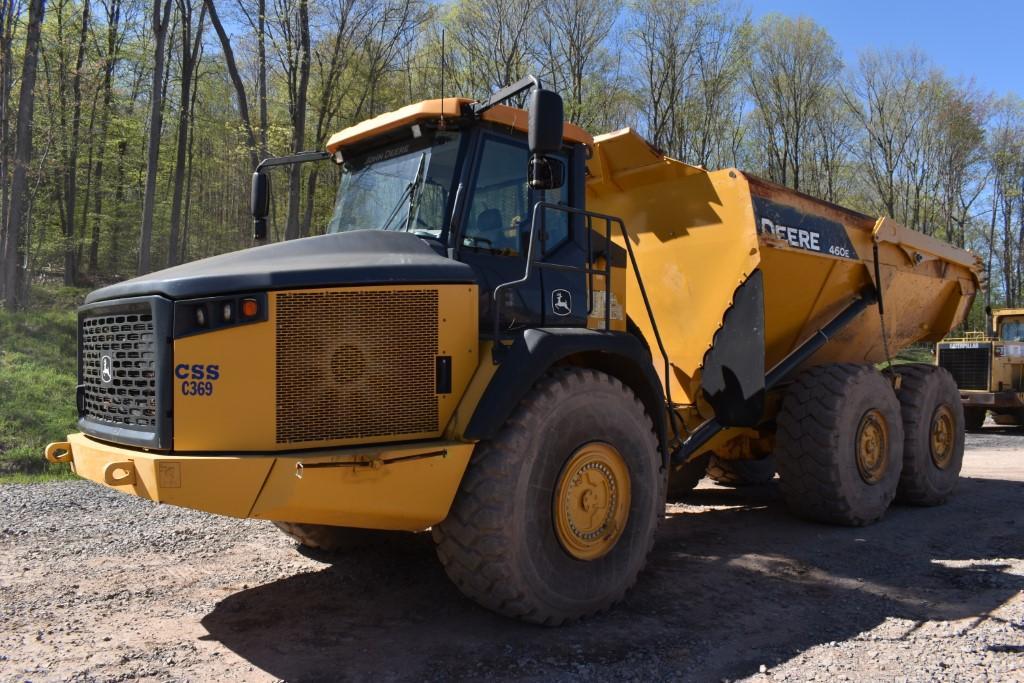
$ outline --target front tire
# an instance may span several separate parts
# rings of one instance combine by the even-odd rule
[[[904,436],[899,402],[889,382],[870,365],[833,364],[810,368],[797,376],[786,393],[777,421],[776,461],[780,477],[780,490],[790,509],[800,516],[814,520],[853,526],[869,524],[882,517],[895,496],[902,466]]]
[[[952,376],[944,369],[928,365],[905,365],[896,369],[902,379],[898,395],[901,405],[905,438],[903,464],[897,495],[900,501],[917,505],[932,506],[944,503],[953,492],[957,484],[964,454],[965,430],[964,412],[958,388]]]
[[[274,521],[274,525],[298,544],[304,547],[329,553],[338,553],[356,550],[375,545],[406,533],[402,532],[314,524]]]
[[[491,611],[530,622],[557,625],[604,611],[623,598],[646,562],[665,503],[665,476],[652,423],[635,394],[616,379],[593,370],[560,369],[537,383],[495,439],[478,445],[447,519],[432,529],[438,555],[448,575],[463,593]]]

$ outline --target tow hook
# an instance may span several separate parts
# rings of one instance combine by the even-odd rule
[[[47,445],[45,449],[45,457],[49,462],[56,463],[71,463],[73,459],[70,443],[66,442],[54,442]]]

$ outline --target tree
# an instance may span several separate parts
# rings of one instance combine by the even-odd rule
[[[756,106],[755,116],[763,139],[769,177],[774,181],[800,190],[802,162],[807,156],[807,147],[811,140],[815,115],[842,67],[834,40],[819,26],[807,18],[793,19],[776,14],[765,17],[760,23],[748,75],[748,87]]]
[[[198,7],[193,4],[193,0],[176,0],[181,21],[180,81],[180,94],[175,166],[170,217],[168,253],[168,265],[172,266],[178,263],[180,225],[186,170],[186,159],[192,98],[193,80],[201,49],[206,8],[199,0]],[[198,8],[198,18],[194,17]]]
[[[5,303],[8,310],[16,310],[25,304],[25,296],[21,287],[21,274],[19,260],[21,249],[21,235],[25,228],[29,197],[27,170],[32,159],[32,125],[35,101],[35,87],[42,21],[45,13],[45,0],[29,0],[28,10],[29,14],[22,67],[16,134],[16,145],[11,193],[10,214],[3,261],[4,271],[3,279]]]
[[[151,270],[151,246],[162,122],[162,104],[165,55],[165,48],[172,4],[171,0],[153,0],[152,13],[152,27],[154,39],[154,63],[151,84],[146,180],[142,214],[142,224],[139,250],[138,273],[143,275]]]

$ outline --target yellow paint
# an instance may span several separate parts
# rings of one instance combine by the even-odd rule
[[[936,340],[964,319],[981,284],[981,265],[976,256],[882,218],[876,220],[749,176],[734,169],[709,172],[663,156],[629,128],[594,138],[594,153],[588,163],[587,208],[623,218],[672,367],[671,388],[674,401],[698,407],[698,421],[712,416],[700,393],[700,369],[737,287],[758,267],[764,276],[766,368],[770,369],[827,323],[863,291],[874,287],[873,244],[877,239],[886,314],[885,329],[891,354],[917,341]],[[758,235],[752,197],[757,194],[807,214],[817,215],[842,225],[859,258],[851,259],[795,248],[771,234]],[[871,306],[807,362],[806,366],[837,361],[875,363],[886,358],[877,308]],[[643,334],[652,350],[657,347],[633,272],[627,268],[627,314]],[[683,410],[689,424],[694,416]]]
[[[472,104],[474,100],[463,98],[443,98],[424,101],[406,106],[393,112],[388,112],[335,133],[329,140],[326,147],[328,152],[333,153],[348,146],[421,121],[431,121],[435,123],[443,117],[453,119],[461,116],[462,107]],[[499,104],[492,107],[483,113],[482,120],[505,126],[512,130],[526,132],[528,128],[528,113],[521,109]],[[568,142],[591,144],[593,140],[589,133],[574,124],[566,122],[563,128],[564,137]]]
[[[439,522],[446,517],[473,449],[473,444],[442,441],[434,441],[385,448],[358,456],[349,455],[309,457],[294,455],[278,458],[249,516],[263,519],[397,530],[420,530]],[[296,476],[296,464],[299,460],[306,466],[318,463],[360,460],[378,462],[412,455],[445,450],[447,455],[369,467],[303,468],[301,478]]]
[[[186,395],[181,390],[181,379],[174,378],[174,451],[262,451],[291,450],[438,438],[449,421],[478,365],[478,295],[476,285],[431,285],[438,293],[438,355],[450,355],[452,359],[452,389],[450,393],[437,395],[439,427],[436,431],[341,440],[292,442],[279,444],[276,439],[276,314],[278,292],[269,293],[269,321],[228,328],[177,339],[174,345],[174,364],[217,364],[221,376],[215,381],[213,395]],[[389,285],[385,287],[349,287],[345,291],[397,291],[424,289],[424,285]],[[325,290],[289,290],[290,294]],[[308,391],[317,391],[317,386],[310,386]]]
[[[80,476],[122,492],[160,502],[236,517],[246,517],[274,461],[273,457],[222,455],[215,457],[161,454],[116,446],[94,440],[81,433],[69,435],[73,460],[72,469]],[[116,483],[117,468],[110,467],[118,463],[123,474],[132,473],[123,483]]]
[[[420,530],[440,521],[446,516],[474,445],[437,440],[396,446],[270,455],[226,454],[208,455],[169,455],[113,446],[77,433],[69,436],[73,470],[80,476],[122,492],[160,502],[230,516],[387,529]],[[300,479],[296,474],[298,461],[308,466],[320,463],[378,463],[367,467],[304,468]],[[390,459],[443,451],[445,456],[383,464]]]

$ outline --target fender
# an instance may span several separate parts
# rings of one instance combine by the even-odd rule
[[[653,421],[663,459],[667,464],[667,411],[662,385],[654,369],[649,352],[640,340],[629,333],[593,330],[582,328],[533,328],[527,330],[513,343],[480,400],[464,433],[464,438],[478,440],[493,438],[533,385],[553,366],[564,361],[576,366],[591,368],[616,377],[637,394]]]

